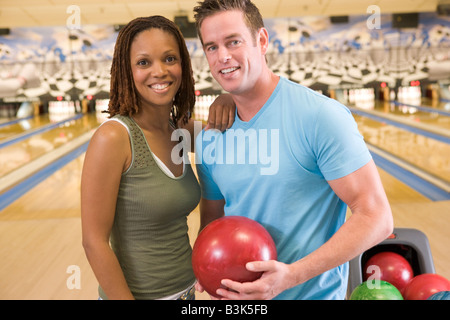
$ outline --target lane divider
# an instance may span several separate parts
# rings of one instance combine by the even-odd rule
[[[95,131],[93,130],[77,138],[65,145],[35,160],[26,166],[19,169],[0,179],[0,192],[4,191],[0,195],[0,211],[7,207],[13,202],[18,199],[30,190],[67,164],[86,152],[90,139]]]
[[[0,127],[4,127],[7,126],[12,125],[25,120],[29,120],[33,118],[35,116],[27,116],[29,117],[19,118],[9,121],[7,121],[0,123]]]
[[[367,142],[366,143],[377,166],[378,166],[399,180],[403,182],[428,198],[433,201],[450,200],[450,183],[423,170]],[[450,144],[450,131],[440,128],[431,128],[431,126],[423,124],[421,127],[407,123],[407,121],[398,117],[384,114],[380,115],[377,112],[368,110],[360,110],[349,106],[350,111],[361,116],[367,117],[379,122],[383,122],[409,131],[419,135],[425,136],[445,143]]]
[[[85,115],[83,114],[78,114],[74,116],[63,120],[58,122],[53,123],[31,131],[27,131],[26,133],[18,135],[0,143],[0,148],[3,148],[7,146],[18,142],[28,138],[34,135],[45,132],[58,127],[64,124],[64,123],[80,119]]]
[[[393,176],[433,201],[441,201],[450,200],[450,184],[443,180],[427,173],[422,170],[417,168],[412,165],[407,163],[376,147],[367,143],[367,145],[376,165]]]
[[[419,105],[415,105],[401,102],[397,101],[392,101],[395,105],[399,106],[403,106],[412,107],[422,111],[432,113],[437,113],[446,116],[450,116],[450,111],[448,111],[444,109],[440,109],[429,107]],[[442,99],[440,99],[444,101],[446,100]]]
[[[421,135],[445,143],[450,144],[450,131],[448,130],[436,128],[431,128],[430,126],[422,125],[412,125],[403,120],[403,121],[396,117],[383,115],[379,115],[374,112],[360,110],[349,106],[349,110],[353,113],[362,116],[370,118],[376,121],[393,125],[419,135]]]

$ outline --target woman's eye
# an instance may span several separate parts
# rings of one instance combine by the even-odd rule
[[[175,61],[177,59],[173,56],[170,56],[166,58],[166,61],[170,63]]]
[[[145,66],[149,63],[145,60],[139,60],[137,63],[137,65],[141,66]]]

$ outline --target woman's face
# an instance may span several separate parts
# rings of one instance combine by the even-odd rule
[[[130,59],[134,82],[140,98],[141,107],[151,106],[152,107],[172,107],[173,99],[181,84],[182,78],[182,72],[180,51],[175,37],[162,29],[153,28],[141,32],[135,36],[130,49]]]

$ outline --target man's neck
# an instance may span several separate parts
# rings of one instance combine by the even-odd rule
[[[251,91],[240,94],[232,95],[236,105],[239,118],[243,121],[246,122],[250,121],[259,111],[264,105],[270,97],[275,89],[278,83],[280,78],[276,75],[269,71],[267,79],[260,81],[255,85]]]

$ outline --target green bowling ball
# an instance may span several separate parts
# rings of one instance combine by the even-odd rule
[[[352,300],[404,300],[399,290],[393,285],[388,282],[380,280],[370,280],[362,283],[354,289],[349,299]]]

